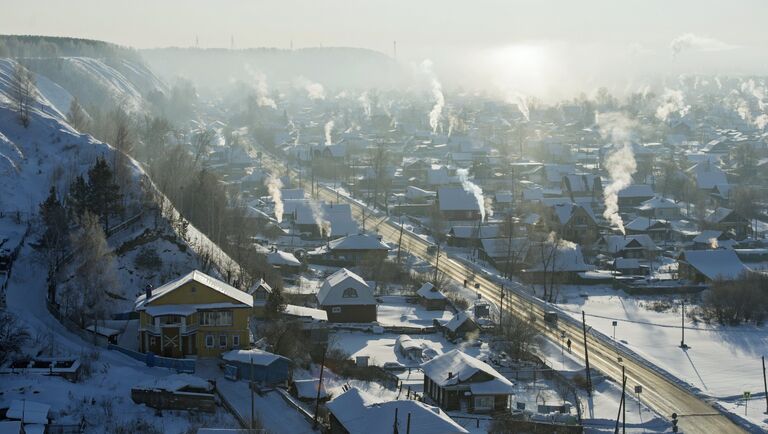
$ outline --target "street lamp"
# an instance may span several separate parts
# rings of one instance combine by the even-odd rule
[[[561,342],[561,369],[564,370],[564,341],[566,337],[566,335],[565,331],[561,330],[560,334]]]
[[[618,324],[616,320],[614,320],[612,321],[613,331],[613,340],[617,339],[616,338],[616,330],[617,324]]]

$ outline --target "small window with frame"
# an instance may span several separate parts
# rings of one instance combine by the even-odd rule
[[[206,347],[209,348],[213,348],[214,346],[214,336],[210,334],[207,334],[205,338]]]
[[[220,348],[226,348],[227,344],[227,336],[225,335],[220,335],[219,338],[219,344]]]
[[[232,338],[232,343],[233,347],[239,347],[240,345],[240,336],[238,335],[233,335]]]
[[[341,307],[337,306],[336,307],[332,307],[332,313],[336,313],[335,314],[341,313],[342,309]]]

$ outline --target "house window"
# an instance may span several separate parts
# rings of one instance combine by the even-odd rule
[[[213,348],[214,346],[214,336],[210,334],[208,334],[207,336],[206,334],[205,340],[206,348]]]
[[[332,313],[339,314],[337,313],[341,313],[341,307],[337,306],[336,307],[332,307]]]
[[[344,290],[343,294],[343,298],[357,298],[358,296],[356,289],[352,288],[348,288]]]
[[[239,347],[240,345],[240,336],[238,335],[233,335],[232,338],[232,343],[233,347]]]
[[[494,396],[474,396],[474,405],[475,409],[484,410],[489,410],[493,409],[494,401]]]
[[[225,335],[220,335],[219,338],[219,344],[220,348],[226,348],[227,344],[227,336]]]
[[[157,338],[155,336],[151,336],[150,339],[150,345],[155,346],[157,343]]]
[[[206,312],[201,312],[201,319],[200,324],[206,326],[227,326],[232,325],[232,311],[210,311]]]

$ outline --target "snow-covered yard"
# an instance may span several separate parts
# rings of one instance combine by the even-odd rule
[[[726,408],[736,410],[734,414],[743,416],[743,407],[740,398],[744,391],[750,391],[754,399],[762,396],[763,386],[761,357],[768,346],[768,328],[753,326],[723,326],[716,324],[695,323],[686,315],[685,342],[689,347],[686,351],[679,347],[682,335],[680,302],[678,298],[629,296],[608,288],[591,287],[587,289],[576,287],[564,287],[560,297],[566,300],[559,306],[579,320],[583,309],[586,313],[588,324],[609,337],[613,335],[612,321],[617,320],[616,339],[633,351],[709,396],[713,397]],[[671,302],[674,308],[661,312],[649,309],[649,303],[662,299]],[[758,412],[750,412],[750,421],[768,429],[768,417]],[[756,402],[751,407],[761,407],[765,412],[765,404]]]
[[[379,323],[385,327],[408,327],[419,328],[432,327],[434,320],[448,321],[454,316],[450,311],[442,310],[428,310],[419,304],[407,302],[405,297],[397,296],[382,296],[378,298],[382,301],[377,307],[377,318]]]

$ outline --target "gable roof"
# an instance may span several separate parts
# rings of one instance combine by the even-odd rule
[[[480,207],[474,195],[460,187],[443,187],[438,189],[437,198],[438,196],[439,207],[440,211],[480,211]]]
[[[432,283],[426,282],[416,291],[417,295],[426,299],[438,300],[442,300],[446,299],[446,296],[436,289]]]
[[[323,306],[336,305],[367,305],[376,304],[372,289],[360,276],[344,268],[342,268],[325,279],[320,289],[316,295],[319,305]],[[344,297],[343,291],[349,288],[354,288],[357,293],[357,297]]]
[[[644,184],[632,184],[623,189],[618,192],[618,196],[621,198],[632,198],[653,197],[655,193],[650,185]]]
[[[481,225],[478,229],[477,225],[459,225],[450,227],[449,234],[456,238],[467,239],[471,238],[473,239],[478,238],[482,239],[491,238],[499,237],[500,225]]]
[[[709,223],[718,223],[728,218],[732,214],[734,210],[722,207],[719,207],[714,210],[708,215],[706,216],[704,220]]]
[[[328,246],[330,250],[389,250],[389,246],[380,241],[377,236],[366,234],[353,234],[329,242]]]
[[[658,248],[648,234],[637,234],[635,235],[605,235],[602,239],[602,243],[604,246],[604,251],[611,253],[620,251],[632,246],[631,243],[636,245],[634,248],[641,248],[647,250],[658,250]]]
[[[251,349],[247,350],[234,350],[222,353],[221,357],[227,361],[235,361],[243,363],[249,363],[253,362],[254,365],[263,366],[267,366],[279,360],[284,360],[290,362],[290,360],[283,356],[257,349]]]
[[[150,304],[161,297],[177,289],[188,282],[195,282],[219,292],[228,297],[248,306],[253,306],[253,300],[252,296],[245,292],[231,286],[224,282],[207,275],[199,270],[195,270],[179,278],[153,290],[151,296],[148,300],[145,294],[140,295],[136,300],[135,306],[137,310],[142,310]]]
[[[686,250],[680,255],[680,260],[685,262],[702,274],[712,280],[719,278],[728,279],[734,279],[738,277],[743,273],[750,270],[747,266],[745,266],[733,250],[729,249],[716,249],[714,250]]]
[[[482,239],[481,244],[482,248],[486,255],[492,258],[506,258],[510,255],[519,257],[521,259],[526,256],[530,244],[527,237],[515,237],[510,242],[509,238],[502,238]]]
[[[489,365],[457,349],[455,349],[438,356],[426,362],[421,365],[424,374],[441,387],[456,385],[467,381],[480,371],[492,377],[508,390],[508,393],[513,393],[513,384],[501,374]]]
[[[266,255],[266,261],[271,265],[283,266],[281,265],[290,266],[301,266],[301,262],[291,253],[286,252],[277,250],[271,252]]]
[[[525,271],[577,272],[590,271],[595,267],[585,263],[582,251],[580,246],[569,242],[560,241],[557,246],[557,252],[553,255],[552,251],[555,247],[553,243],[549,242],[540,243],[536,246],[528,249],[528,262],[533,266]],[[554,260],[550,259],[554,255]]]
[[[657,219],[645,217],[638,217],[625,224],[625,229],[636,231],[645,231],[656,227],[669,228],[669,222],[665,220],[661,219]]]
[[[681,208],[673,200],[666,198],[656,196],[652,198],[643,202],[637,209],[640,210],[662,209]]]
[[[437,407],[430,406],[414,400],[397,400],[385,402],[377,402],[376,398],[369,394],[353,387],[327,403],[327,407],[341,425],[351,434],[391,434],[396,424],[398,432],[405,432],[410,415],[410,432],[422,434],[462,434],[469,432],[452,420],[447,414]]]

